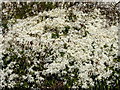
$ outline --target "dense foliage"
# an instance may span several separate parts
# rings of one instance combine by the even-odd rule
[[[1,61],[3,65],[0,71],[1,74],[0,79],[0,88],[17,88],[19,87],[24,88],[53,88],[57,87],[72,88],[97,88],[99,85],[101,89],[108,88],[108,89],[115,85],[115,86],[119,85],[120,74],[119,69],[120,67],[118,62],[119,60],[117,56],[118,48],[118,34],[117,36],[118,28],[118,22],[112,23],[108,23],[106,16],[101,13],[99,9],[93,8],[92,7],[92,11],[80,11],[79,4],[71,7],[64,7],[53,8],[52,6],[50,10],[47,9],[39,13],[35,16],[29,17],[23,19],[19,18],[15,19],[14,18],[7,21],[7,27],[9,30],[5,35],[0,37],[3,42],[1,44]],[[118,88],[120,87],[115,87]]]

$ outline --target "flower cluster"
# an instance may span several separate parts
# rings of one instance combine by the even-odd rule
[[[68,9],[59,8],[53,9],[49,11],[40,12],[37,16],[31,17],[24,19],[17,19],[17,23],[11,27],[10,22],[8,25],[10,31],[5,35],[4,39],[3,56],[2,61],[3,59],[3,70],[1,70],[2,74],[0,85],[2,87],[6,87],[6,86],[10,88],[24,85],[24,87],[42,87],[46,85],[45,83],[52,76],[51,80],[53,80],[55,84],[57,79],[58,81],[62,81],[64,85],[68,85],[70,87],[76,88],[78,87],[87,88],[90,86],[94,86],[95,80],[100,80],[104,78],[108,78],[113,72],[107,67],[118,67],[118,64],[112,60],[117,56],[118,48],[118,41],[117,32],[118,30],[117,25],[108,26],[105,16],[100,13],[98,9],[95,9],[94,12],[86,13],[79,11],[76,6]]]

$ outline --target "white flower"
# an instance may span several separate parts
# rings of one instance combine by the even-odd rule
[[[118,50],[118,38],[117,33],[118,29],[116,28],[119,26],[112,26],[108,28],[104,28],[107,24],[106,22],[106,18],[100,14],[100,10],[96,9],[91,13],[88,16],[87,13],[84,13],[75,7],[74,6],[74,10],[70,8],[67,10],[68,9],[59,8],[53,9],[49,11],[46,11],[39,13],[39,15],[33,17],[29,17],[25,19],[21,20],[17,20],[17,23],[13,25],[12,30],[10,26],[9,27],[10,31],[8,32],[4,38],[4,43],[0,44],[0,59],[2,56],[2,52],[8,54],[7,60],[11,59],[9,55],[17,54],[19,58],[26,56],[25,60],[27,64],[32,64],[32,66],[25,68],[29,71],[26,74],[26,76],[22,76],[23,79],[28,79],[29,82],[35,82],[36,80],[36,83],[41,84],[44,80],[44,78],[39,74],[46,75],[51,75],[55,74],[66,82],[63,83],[66,84],[67,80],[63,77],[61,77],[67,74],[68,74],[73,77],[75,76],[74,72],[78,73],[78,79],[73,87],[78,87],[75,85],[81,85],[82,82],[82,88],[88,88],[88,84],[89,84],[94,87],[94,82],[91,77],[91,75],[97,75],[99,76],[95,79],[101,80],[102,78],[106,78],[110,76],[112,72],[111,70],[106,71],[105,68],[107,68],[105,64],[106,64],[110,67],[113,66],[119,69],[119,65],[112,61],[116,57]],[[3,69],[3,75],[1,76],[0,86],[4,87],[8,85],[5,82],[3,86],[1,84],[2,83],[6,75],[10,80],[14,80],[15,77],[11,73],[14,71],[13,65],[18,62],[16,58],[15,63],[11,62],[11,63],[7,65],[7,67]],[[43,65],[45,69],[43,70],[37,71],[32,68],[41,65],[41,61],[42,62],[46,63]],[[69,13],[72,13],[73,10],[73,15],[75,15],[77,19],[73,22],[74,21],[70,20]],[[29,73],[33,73],[37,76],[35,78]],[[7,48],[11,49],[12,48],[15,50],[7,51]],[[13,84],[9,83],[9,87],[13,87]],[[21,55],[20,51],[24,51]],[[12,76],[9,77],[8,73]],[[43,17],[43,20],[40,19]],[[13,69],[10,69],[11,66]],[[39,20],[38,24],[37,20]],[[75,17],[71,18],[72,19]]]
[[[29,82],[34,82],[34,77],[31,76],[33,75],[28,75],[27,73],[27,78]]]
[[[86,82],[84,84],[83,82],[82,88],[88,88],[88,86]]]

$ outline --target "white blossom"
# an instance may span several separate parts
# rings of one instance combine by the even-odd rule
[[[63,76],[68,74],[70,76],[74,78],[75,74],[73,74],[76,69],[77,69],[76,73],[78,76],[78,80],[74,83],[73,87],[77,88],[78,86],[75,85],[81,85],[82,82],[82,88],[86,88],[90,87],[88,85],[94,86],[94,82],[92,78],[91,79],[91,75],[98,75],[95,79],[101,80],[102,78],[106,78],[110,76],[112,72],[111,70],[104,70],[108,67],[104,64],[106,63],[109,67],[115,66],[113,67],[118,67],[118,66],[113,60],[116,56],[113,54],[117,54],[118,48],[118,44],[117,46],[118,41],[117,30],[118,32],[117,25],[106,28],[105,27],[107,23],[105,21],[105,16],[102,16],[99,10],[95,9],[92,13],[88,14],[78,10],[77,8],[73,9],[67,9],[57,8],[49,11],[45,11],[36,16],[27,18],[22,20],[17,20],[17,23],[12,26],[14,27],[9,27],[10,31],[8,32],[4,38],[4,49],[5,49],[4,53],[11,55],[13,51],[19,58],[23,57],[24,55],[27,57],[31,57],[29,58],[24,58],[23,60],[25,64],[31,64],[32,62],[32,65],[26,68],[28,70],[27,74],[22,76],[22,79],[27,79],[29,83],[30,82],[34,82],[38,84],[41,84],[45,79],[40,74],[40,73],[45,76],[55,74],[65,81],[66,82],[62,82],[66,85],[67,81]],[[14,87],[15,83],[13,79],[19,76],[14,73],[13,74],[14,69],[14,65],[18,62],[16,58],[15,62],[11,62],[11,63],[7,65],[7,67],[0,71],[2,73],[3,73],[0,77],[0,87],[4,87],[8,85],[5,81],[2,85],[2,83],[5,78],[6,75],[10,82],[9,82],[8,86],[9,88]],[[74,20],[74,23],[71,19],[70,21],[69,13],[72,13],[71,12],[78,18]],[[34,68],[41,65],[46,69],[40,70],[36,70],[35,72]],[[14,50],[10,52],[6,50],[8,49],[6,48],[13,48]],[[5,60],[10,60],[10,56],[7,56],[9,57]],[[20,51],[24,51],[21,56]],[[35,74],[36,78],[33,77],[32,74]],[[1,42],[0,44],[0,48],[2,46]],[[42,21],[40,17],[43,17]],[[39,20],[39,23],[37,23],[37,20]],[[48,18],[44,18],[47,16],[48,16]],[[76,17],[71,17],[73,19]],[[0,58],[1,56],[1,51],[0,53]],[[46,63],[44,65],[41,63]]]

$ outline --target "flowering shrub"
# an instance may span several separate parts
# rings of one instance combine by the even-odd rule
[[[113,71],[109,68],[119,68],[118,63],[114,62],[114,58],[118,57],[117,56],[118,48],[118,41],[117,30],[118,32],[117,24],[113,26],[109,26],[106,22],[105,16],[100,13],[98,9],[94,9],[94,12],[87,13],[80,11],[76,7],[72,7],[68,9],[64,8],[59,8],[53,9],[49,11],[40,12],[37,16],[31,17],[24,19],[17,19],[17,23],[16,23],[11,27],[12,20],[9,21],[8,25],[9,31],[4,37],[3,44],[4,44],[2,52],[3,54],[2,56],[3,68],[0,72],[1,72],[0,81],[0,87],[4,88],[5,87],[12,88],[16,87],[31,88],[36,88],[36,87],[40,88],[64,85],[65,86],[71,88],[88,88],[94,86],[95,81],[109,78]],[[112,81],[106,81],[110,83]]]

